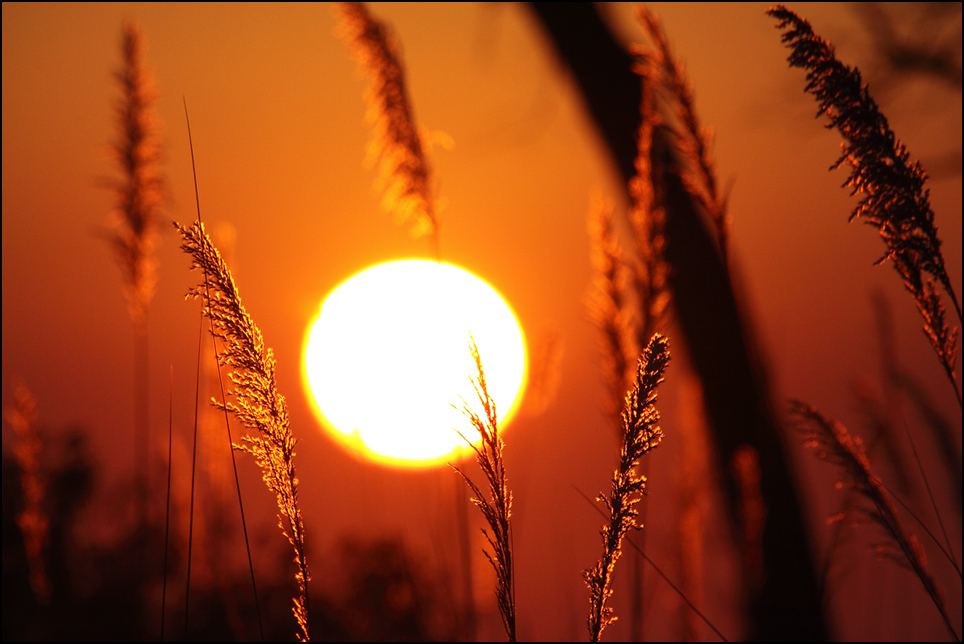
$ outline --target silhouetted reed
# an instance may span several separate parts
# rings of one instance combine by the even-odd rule
[[[612,577],[616,562],[622,553],[623,538],[632,529],[642,528],[636,521],[637,511],[634,507],[645,492],[646,478],[635,471],[641,457],[659,444],[662,438],[662,431],[658,425],[659,413],[656,408],[656,388],[663,379],[663,374],[669,359],[668,341],[663,335],[655,334],[639,359],[636,379],[633,388],[627,393],[622,417],[623,425],[623,437],[618,468],[614,471],[612,487],[608,497],[601,494],[597,500],[602,500],[609,512],[609,523],[602,528],[603,554],[594,567],[584,571],[583,575],[590,590],[590,609],[587,624],[591,641],[598,641],[604,628],[616,620],[612,608],[605,605],[612,593]]]
[[[945,312],[934,281],[939,283],[953,303],[960,322],[961,308],[946,271],[928,191],[925,187],[927,176],[918,161],[911,161],[908,152],[891,130],[887,120],[871,97],[858,69],[847,67],[837,59],[832,46],[813,32],[809,23],[780,4],[768,10],[768,14],[779,20],[778,28],[784,31],[781,39],[791,50],[790,65],[808,70],[806,90],[817,98],[819,105],[818,116],[825,113],[829,120],[828,128],[836,128],[844,138],[841,156],[830,168],[836,168],[845,163],[851,166],[851,172],[844,186],[852,188],[852,194],[863,194],[849,220],[860,218],[877,228],[888,250],[877,264],[890,259],[914,298],[924,321],[924,329],[954,389],[959,405],[962,399],[956,378],[957,328],[950,329],[945,321]]]
[[[202,269],[206,279],[188,294],[202,300],[205,314],[213,324],[215,336],[222,341],[224,349],[219,357],[221,364],[233,368],[230,377],[235,386],[231,394],[235,402],[225,403],[213,401],[218,408],[232,412],[241,423],[256,434],[242,437],[242,442],[233,447],[251,453],[262,471],[264,483],[276,496],[279,509],[279,526],[294,549],[297,569],[295,576],[301,595],[294,599],[293,612],[300,626],[299,639],[310,640],[308,583],[310,579],[306,558],[304,529],[297,493],[298,482],[293,461],[296,441],[290,429],[285,398],[277,391],[275,375],[276,364],[271,349],[266,348],[260,331],[243,306],[231,273],[199,221],[189,227],[176,226],[182,236],[181,248],[192,257],[192,269]]]
[[[452,466],[462,477],[473,493],[472,501],[481,511],[492,532],[481,529],[493,552],[483,551],[495,571],[497,580],[496,593],[497,604],[509,642],[516,642],[515,601],[510,525],[512,492],[507,488],[503,455],[504,443],[500,434],[495,400],[489,395],[482,363],[475,340],[471,337],[469,347],[477,372],[472,382],[485,416],[484,420],[468,403],[463,401],[463,412],[481,437],[481,448],[459,433],[475,452],[477,461],[489,484],[489,495],[484,495],[478,486],[458,467]]]
[[[791,411],[798,429],[803,433],[806,446],[815,448],[820,459],[836,465],[841,471],[843,478],[842,485],[852,489],[869,503],[863,505],[855,504],[852,510],[858,517],[882,528],[889,540],[874,547],[879,554],[901,563],[904,559],[918,577],[940,613],[948,629],[956,640],[961,641],[950,623],[944,601],[944,594],[929,571],[924,552],[915,535],[907,533],[901,522],[895,506],[880,481],[872,472],[861,440],[851,436],[842,424],[827,419],[811,406],[794,400],[791,404]]]
[[[397,221],[411,224],[413,237],[429,235],[438,255],[439,221],[436,202],[432,194],[431,175],[424,148],[425,143],[415,123],[413,111],[408,95],[398,47],[385,25],[374,18],[362,2],[335,2],[342,37],[347,41],[352,53],[371,82],[366,98],[369,105],[368,118],[373,125],[373,134],[369,149],[371,157],[379,161],[384,208],[395,215]]]

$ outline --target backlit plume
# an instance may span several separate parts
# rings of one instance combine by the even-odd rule
[[[214,334],[223,343],[224,351],[218,356],[221,363],[232,368],[230,377],[235,386],[232,394],[235,402],[222,404],[214,400],[215,405],[232,413],[254,435],[242,436],[242,443],[233,447],[250,453],[262,470],[263,479],[268,488],[275,493],[279,510],[279,526],[295,550],[296,575],[300,595],[294,599],[293,611],[301,630],[297,635],[304,641],[310,640],[308,583],[310,579],[305,552],[305,534],[301,511],[298,504],[298,482],[293,461],[296,440],[291,432],[285,398],[277,390],[275,374],[276,364],[271,349],[265,347],[261,332],[242,304],[232,275],[199,221],[189,227],[176,226],[182,237],[181,249],[192,257],[192,269],[202,269],[205,280],[188,294],[203,300],[205,315],[213,322]]]
[[[432,192],[430,169],[425,156],[423,141],[417,128],[407,90],[398,47],[385,25],[374,18],[362,3],[335,3],[340,24],[340,34],[348,43],[352,53],[371,82],[366,98],[369,104],[368,117],[373,126],[373,134],[369,149],[370,157],[378,160],[380,168],[379,186],[383,191],[383,207],[394,214],[399,223],[411,223],[413,237],[431,236],[437,249],[439,221]]]
[[[150,73],[144,65],[142,56],[143,44],[142,37],[136,25],[130,23],[125,26],[122,45],[124,65],[115,75],[123,93],[116,108],[119,137],[113,146],[112,152],[123,174],[123,179],[111,181],[110,186],[116,195],[117,205],[111,217],[113,232],[110,238],[124,271],[126,295],[130,314],[135,323],[142,323],[156,286],[156,262],[153,257],[158,235],[158,211],[163,199],[164,182],[157,167],[160,157],[160,147],[156,120],[151,109],[158,96]]]

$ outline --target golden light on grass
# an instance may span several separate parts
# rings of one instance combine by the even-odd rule
[[[465,444],[456,429],[476,444],[481,437],[461,412],[463,399],[471,404],[478,399],[470,378],[476,367],[466,345],[471,334],[485,358],[489,392],[496,404],[500,426],[504,426],[517,407],[525,377],[525,352],[522,332],[514,314],[498,293],[481,279],[454,265],[420,260],[405,260],[376,265],[345,281],[325,299],[306,336],[302,374],[315,410],[326,430],[356,456],[397,467],[426,467],[456,460]]]

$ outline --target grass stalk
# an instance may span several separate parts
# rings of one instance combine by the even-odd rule
[[[938,447],[938,452],[948,474],[952,478],[957,504],[959,518],[962,512],[962,466],[960,452],[954,435],[960,436],[960,428],[955,429],[952,424],[939,410],[927,391],[918,380],[905,370],[901,369],[892,371],[891,377],[896,390],[905,394],[912,404],[924,425],[929,429]]]
[[[964,577],[955,557],[949,552],[944,547],[935,535],[908,505],[892,490],[881,481],[881,485],[900,506],[910,515],[932,540],[934,544],[942,553],[948,561],[955,569],[959,577]]]
[[[904,393],[916,409],[925,425],[931,432],[939,448],[938,452],[946,470],[952,478],[957,503],[956,509],[960,517],[962,510],[962,469],[960,452],[956,444],[955,434],[959,433],[937,408],[928,393],[911,374],[904,369],[898,360],[894,325],[888,300],[878,293],[872,299],[874,314],[881,350],[882,379],[889,415],[899,414],[900,393]],[[882,433],[877,433],[886,439],[884,444],[900,478],[898,482],[899,489],[910,490],[910,478],[897,453],[897,431],[887,422],[877,424]],[[921,469],[921,474],[926,480],[926,473]]]
[[[676,425],[679,447],[674,468],[677,490],[675,525],[678,543],[678,567],[682,589],[696,602],[703,603],[704,557],[708,484],[706,472],[710,465],[701,386],[697,377],[684,365],[677,374],[678,392]],[[694,613],[680,606],[680,640],[697,641],[701,639],[701,627]],[[647,532],[643,530],[636,538],[639,545],[645,549]],[[647,476],[650,458],[642,461],[642,473]],[[642,511],[639,518],[645,523],[645,515]],[[641,504],[648,503],[648,495]]]
[[[629,356],[638,354],[634,345],[634,325],[631,306],[627,300],[626,293],[630,270],[624,257],[615,234],[613,218],[614,212],[613,205],[596,198],[591,206],[588,226],[590,242],[591,261],[594,275],[591,288],[589,308],[591,318],[601,333],[606,383],[609,395],[606,414],[613,418],[617,437],[621,438],[621,423],[620,416],[628,383],[632,377]]]
[[[470,338],[469,348],[476,367],[476,374],[472,382],[485,416],[484,420],[468,403],[463,403],[463,412],[481,437],[481,448],[477,446],[460,433],[462,437],[476,453],[477,461],[489,484],[489,496],[484,495],[478,486],[457,467],[451,466],[463,478],[473,494],[472,502],[479,508],[492,531],[491,535],[483,528],[483,533],[492,551],[484,550],[484,554],[495,571],[497,580],[496,592],[497,604],[509,642],[516,642],[515,594],[510,523],[512,499],[512,492],[507,488],[503,455],[504,443],[499,431],[495,400],[489,395],[481,358],[474,338]]]
[[[158,213],[163,201],[164,181],[157,167],[161,157],[157,120],[153,114],[153,106],[158,96],[150,73],[143,63],[143,38],[136,24],[128,23],[124,28],[122,47],[124,66],[114,74],[123,94],[116,107],[119,137],[111,148],[124,179],[108,181],[108,185],[115,194],[116,204],[111,216],[111,242],[123,271],[129,313],[135,324],[141,324],[156,289],[156,262],[154,254],[158,239]]]
[[[877,229],[888,250],[877,264],[890,260],[914,299],[924,321],[923,330],[931,343],[961,405],[962,399],[956,372],[958,328],[949,328],[945,321],[945,310],[935,283],[939,284],[953,304],[960,323],[961,308],[945,268],[939,236],[925,186],[927,175],[918,161],[912,161],[905,147],[895,136],[862,80],[859,70],[846,66],[837,59],[832,46],[813,32],[808,22],[780,4],[766,12],[778,20],[778,28],[783,30],[782,40],[791,50],[789,65],[807,70],[806,91],[814,95],[819,103],[818,116],[827,115],[830,128],[836,128],[844,138],[841,155],[830,169],[834,169],[845,163],[852,168],[844,187],[862,195],[849,221],[860,218]]]
[[[243,534],[249,566],[249,570],[261,640],[265,641],[263,622],[260,607],[247,527],[241,492],[240,483],[235,455],[234,443],[227,411],[226,396],[214,333],[213,323],[209,319],[212,338],[212,346],[217,367],[220,395],[219,407],[224,411],[227,436],[238,500]]]
[[[199,331],[198,352],[196,372],[196,390],[194,416],[194,424],[192,454],[191,477],[189,513],[189,530],[187,564],[184,619],[184,638],[188,638],[190,595],[190,585],[193,556],[193,533],[197,454],[197,444],[199,421],[200,387],[200,379],[204,313],[202,309],[199,319]]]
[[[654,570],[670,587],[692,611],[694,611],[721,640],[725,642],[729,641],[715,626],[695,605],[686,595],[660,568],[645,552],[644,548],[640,547],[631,536],[627,536],[625,540],[637,553],[641,558],[652,566]],[[584,499],[602,516],[609,521],[610,517],[579,488],[574,486],[577,493]]]
[[[924,552],[915,535],[908,533],[899,518],[896,508],[879,480],[872,472],[861,441],[851,436],[842,424],[827,419],[811,406],[798,401],[793,401],[791,411],[796,420],[798,428],[804,435],[805,445],[816,448],[818,457],[839,467],[845,479],[844,483],[870,503],[855,509],[863,518],[881,527],[889,538],[889,542],[877,547],[879,553],[901,562],[900,554],[919,579],[941,615],[946,626],[956,641],[962,641],[950,623],[944,600],[944,593],[937,584],[929,570]]]
[[[828,605],[828,595],[830,583],[830,572],[837,554],[840,549],[846,542],[848,534],[846,520],[855,510],[858,500],[857,493],[851,488],[844,495],[836,512],[827,519],[827,524],[832,526],[828,544],[824,552],[820,566],[819,587],[819,595],[824,605]]]
[[[189,295],[202,299],[204,315],[213,323],[215,337],[221,340],[224,349],[219,357],[220,365],[233,367],[230,377],[234,385],[232,393],[233,402],[214,404],[220,409],[233,413],[242,425],[255,433],[243,437],[234,447],[251,454],[261,469],[265,484],[276,495],[279,511],[279,526],[293,548],[299,594],[294,600],[293,612],[299,627],[298,638],[306,641],[311,639],[309,581],[304,524],[298,502],[298,481],[293,460],[296,441],[291,431],[285,398],[277,391],[275,374],[276,364],[271,350],[265,347],[261,332],[243,306],[232,275],[198,220],[188,227],[175,224],[182,237],[181,248],[192,257],[192,269],[201,269],[205,276],[203,282],[192,289]]]
[[[656,408],[656,388],[663,379],[663,374],[669,359],[668,342],[664,336],[655,334],[639,359],[636,379],[633,387],[626,396],[623,414],[623,437],[618,468],[614,471],[612,487],[608,497],[602,494],[597,498],[605,504],[610,516],[609,523],[602,527],[603,555],[594,567],[584,571],[583,575],[590,590],[590,610],[587,622],[591,642],[598,641],[605,627],[615,621],[612,608],[605,605],[612,594],[612,577],[616,562],[622,553],[622,542],[629,530],[642,528],[636,522],[638,512],[635,507],[645,490],[646,479],[635,471],[641,457],[659,444],[662,438],[662,431],[658,425],[659,414]]]
[[[728,248],[729,226],[725,200],[719,192],[714,162],[710,151],[712,147],[712,131],[701,124],[696,112],[692,86],[687,79],[683,66],[675,59],[658,17],[643,5],[637,8],[637,19],[655,46],[655,52],[644,52],[644,59],[649,59],[649,70],[641,74],[649,81],[649,85],[664,89],[668,95],[679,127],[674,129],[674,143],[682,158],[686,160],[689,172],[683,175],[684,183],[692,196],[701,204],[713,227],[719,251],[724,264],[728,263]],[[645,128],[647,119],[644,113],[643,124]],[[645,95],[648,90],[644,87],[644,105],[646,101]]]
[[[378,160],[380,168],[379,184],[383,193],[383,206],[400,223],[410,223],[413,237],[429,236],[435,256],[440,260],[439,221],[437,204],[433,194],[430,168],[425,154],[426,142],[415,123],[414,112],[408,94],[399,48],[386,25],[374,18],[362,2],[339,2],[335,4],[341,34],[362,69],[370,77],[370,87],[366,97],[369,106],[367,119],[373,124],[373,133],[369,149],[370,158]]]
[[[114,74],[121,90],[121,96],[115,108],[119,135],[112,147],[113,156],[121,172],[122,180],[108,180],[107,185],[115,194],[116,204],[111,214],[109,240],[123,271],[128,311],[134,326],[135,374],[134,380],[135,418],[135,451],[139,462],[137,484],[139,512],[139,528],[145,528],[148,520],[147,514],[150,441],[148,407],[149,396],[147,312],[156,289],[156,262],[154,254],[158,239],[158,213],[163,201],[164,181],[158,169],[161,154],[157,122],[153,114],[153,105],[157,98],[157,92],[150,73],[143,62],[143,38],[139,29],[133,22],[124,26],[122,44],[123,66]]]
[[[631,356],[638,356],[638,348],[647,346],[653,334],[663,330],[666,320],[670,294],[667,284],[667,267],[664,256],[666,211],[664,201],[662,176],[664,168],[662,163],[654,163],[653,147],[654,133],[663,122],[655,106],[655,89],[658,79],[653,70],[653,57],[640,51],[640,60],[633,69],[641,78],[640,124],[636,134],[637,153],[634,160],[635,176],[629,181],[629,191],[632,202],[630,218],[635,237],[636,259],[634,274],[634,284],[637,296],[638,316],[636,335],[637,345]],[[633,378],[630,374],[627,383]]]
[[[911,446],[913,456],[917,465],[933,510],[938,521],[939,527],[947,545],[947,550],[945,554],[950,554],[952,558],[952,563],[960,575],[961,571],[953,555],[953,550],[939,510],[926,473],[917,451],[915,442],[906,423],[904,423],[904,429],[908,440]]]
[[[215,332],[213,320],[209,319],[209,328],[212,338],[212,346],[218,377],[220,396],[220,405],[224,413],[229,450],[236,487],[243,533],[253,593],[261,640],[265,641],[263,623],[258,596],[251,552],[235,455],[234,444],[226,404],[226,398],[217,346],[217,336]],[[201,217],[199,194],[193,143],[186,100],[184,99],[185,115],[189,138],[198,220],[200,223]],[[210,287],[206,270],[204,276],[205,295],[210,299]]]

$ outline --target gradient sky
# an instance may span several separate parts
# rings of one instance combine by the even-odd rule
[[[102,466],[101,499],[132,473],[133,337],[116,260],[101,237],[113,199],[99,181],[116,173],[109,158],[122,21],[137,20],[147,40],[146,60],[157,80],[170,199],[163,219],[189,222],[196,217],[182,96],[190,108],[202,212],[210,231],[233,230],[231,263],[243,300],[277,357],[279,387],[289,400],[307,529],[315,544],[316,578],[323,585],[326,554],[343,535],[403,535],[417,555],[439,567],[457,566],[451,521],[456,476],[445,467],[419,472],[396,471],[357,461],[317,430],[299,374],[304,333],[323,296],[353,273],[386,260],[429,257],[427,240],[414,240],[381,209],[366,158],[365,81],[334,32],[335,20],[327,5],[3,4],[3,403],[9,404],[11,381],[21,377],[38,398],[41,423],[54,436],[77,424],[90,432],[92,452]],[[418,124],[450,135],[454,148],[433,150],[431,160],[443,199],[442,257],[480,276],[500,292],[519,316],[530,349],[552,341],[559,348],[558,381],[547,407],[527,402],[506,433],[509,484],[514,491],[520,639],[583,638],[587,594],[579,573],[597,558],[599,518],[572,487],[592,495],[606,488],[617,450],[606,420],[598,340],[585,308],[591,273],[585,215],[594,192],[621,199],[617,178],[572,86],[525,6],[372,4],[373,13],[391,24],[401,43]],[[879,360],[870,294],[882,291],[893,307],[900,356],[958,428],[961,414],[923,334],[915,307],[890,266],[873,267],[884,248],[875,230],[847,220],[856,200],[840,187],[847,171],[826,171],[839,154],[839,137],[813,118],[817,104],[803,92],[804,74],[788,68],[777,30],[762,4],[692,5],[652,3],[694,86],[699,115],[716,133],[714,152],[721,184],[729,187],[734,272],[766,354],[777,401],[800,397],[856,430],[862,426],[853,389],[861,382],[879,391]],[[168,371],[174,366],[174,429],[186,451],[192,422],[199,304],[182,298],[195,279],[170,227],[158,253],[160,282],[150,311],[151,425],[159,454],[167,425]],[[865,554],[833,606],[842,638],[944,636],[915,580]],[[879,99],[896,133],[923,164],[961,146],[961,94],[929,80],[889,87]],[[678,454],[672,431],[687,406],[684,360],[672,364],[663,391],[666,442],[651,457],[649,545],[654,560],[673,561]],[[836,45],[843,61],[873,69],[865,33],[846,6],[790,4]],[[961,175],[937,175],[929,184],[951,281],[961,294]],[[737,635],[729,562],[708,550],[704,602],[719,628]],[[817,531],[837,502],[830,472],[792,442]],[[262,505],[265,533],[275,538],[270,500],[249,463],[242,468],[244,491]],[[627,7],[610,9],[614,31],[627,41],[642,39]],[[671,592],[653,582],[649,615],[678,610]],[[848,607],[845,589],[862,587],[883,579],[871,604]],[[628,637],[628,613],[618,588],[614,607],[623,618],[606,638]],[[677,637],[677,617],[654,621],[652,636]],[[960,629],[960,584],[942,576]],[[723,517],[710,498],[706,521],[711,536]],[[893,617],[897,605],[924,616],[908,621]],[[484,623],[481,636],[498,636],[497,616]],[[84,520],[92,527],[112,511],[99,509]],[[952,538],[960,554],[960,521],[952,524]],[[479,590],[479,602],[494,611],[486,590]],[[405,378],[402,364],[385,378]]]

